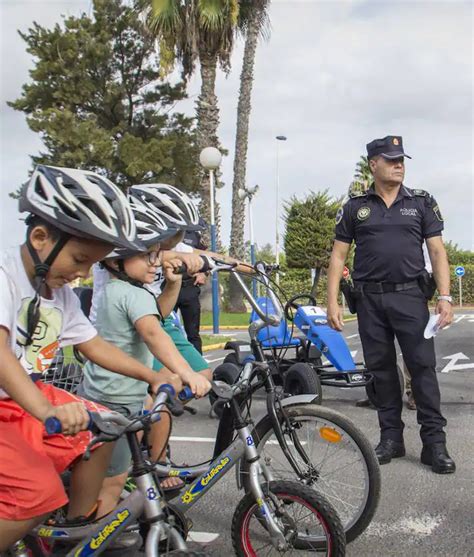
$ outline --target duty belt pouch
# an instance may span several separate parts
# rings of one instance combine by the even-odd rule
[[[357,294],[351,282],[343,278],[340,282],[340,289],[346,301],[349,310],[351,314],[356,314],[356,300]]]
[[[425,270],[418,278],[417,280],[420,288],[427,300],[431,300],[435,293],[437,286],[433,274]]]

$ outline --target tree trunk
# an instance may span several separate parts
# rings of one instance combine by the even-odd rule
[[[315,270],[315,275],[310,293],[316,300],[317,302],[317,296],[319,281],[322,275],[322,268],[318,266]]]
[[[253,74],[257,44],[259,33],[257,14],[257,8],[255,8],[247,31],[240,82],[240,88],[237,112],[237,126],[234,163],[233,170],[234,170],[232,190],[232,214],[230,244],[230,255],[239,259],[245,259],[244,242],[245,202],[238,197],[238,189],[246,187],[246,168],[248,144],[249,121],[251,109],[251,98],[253,82]],[[245,311],[242,293],[236,281],[231,277],[229,285],[229,311],[240,312]]]
[[[218,141],[217,131],[219,123],[219,110],[215,90],[217,59],[215,56],[209,55],[205,50],[199,53],[200,61],[201,83],[201,90],[197,102],[197,132],[199,151],[206,147],[212,146],[220,149],[219,139]],[[209,225],[211,221],[210,214],[210,191],[209,172],[202,170],[199,190],[200,196],[200,204],[199,206],[200,214]],[[209,228],[203,234],[204,242],[210,245]],[[215,171],[215,187],[219,181],[219,173]],[[217,215],[218,206],[215,204],[216,225],[220,221]],[[218,242],[220,246],[219,235],[219,228],[216,226]]]

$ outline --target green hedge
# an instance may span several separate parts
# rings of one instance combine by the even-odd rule
[[[288,297],[301,293],[309,293],[312,287],[311,274],[310,270],[306,269],[285,269],[285,275],[281,277],[280,285]],[[474,304],[474,265],[464,265],[465,269],[465,274],[462,279],[463,301],[463,305],[470,305]],[[459,304],[459,282],[454,272],[456,265],[450,266],[451,274],[451,292],[455,305]],[[317,302],[324,306],[327,302],[326,289],[327,291],[327,278],[324,274],[320,280],[318,285]]]

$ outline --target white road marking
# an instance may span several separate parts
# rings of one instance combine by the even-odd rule
[[[461,364],[455,364],[459,360],[469,360],[469,357],[461,352],[455,354],[444,357],[442,359],[450,360],[446,366],[441,370],[441,373],[448,373],[451,371],[458,371],[468,369],[474,369],[474,362],[467,363]]]
[[[215,437],[207,438],[209,437],[189,437],[175,436],[171,436],[169,441],[182,442],[187,442],[208,443],[214,443],[215,441]]]
[[[200,532],[191,530],[188,534],[187,541],[197,543],[203,544],[210,543],[214,541],[219,537],[219,533],[207,532]]]
[[[360,336],[358,335],[360,334],[352,334],[354,335],[350,335],[345,338],[350,339]]]
[[[224,356],[221,357],[212,359],[207,359],[206,357],[206,361],[209,363],[211,363],[222,360],[226,357]]]
[[[427,514],[417,517],[408,516],[394,522],[386,523],[377,522],[375,521],[371,523],[366,531],[366,533],[373,536],[382,537],[391,534],[405,534],[414,536],[418,538],[430,536],[440,526],[444,520],[444,517],[439,515],[433,516]]]
[[[351,351],[350,353],[353,359],[354,359],[358,351],[359,350],[354,350],[356,351]]]

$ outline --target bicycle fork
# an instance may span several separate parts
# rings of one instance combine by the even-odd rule
[[[275,515],[266,502],[264,493],[260,481],[261,474],[264,476],[266,481],[270,481],[270,477],[265,464],[261,461],[248,425],[244,421],[240,414],[240,410],[235,400],[231,400],[234,407],[234,411],[237,410],[240,417],[237,421],[235,428],[245,447],[245,456],[250,465],[249,470],[250,489],[258,506],[261,517],[265,520],[267,527],[273,546],[280,551],[284,550],[288,548],[288,544],[284,534]]]

